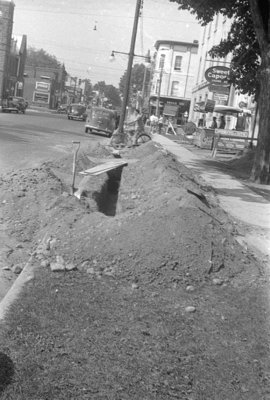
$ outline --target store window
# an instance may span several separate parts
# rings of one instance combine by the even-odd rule
[[[182,67],[182,56],[176,56],[175,59],[174,70],[179,71],[181,71]]]
[[[176,96],[178,95],[179,87],[179,81],[174,81],[172,82],[171,91],[171,96]]]

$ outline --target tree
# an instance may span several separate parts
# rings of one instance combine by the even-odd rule
[[[130,84],[132,89],[133,88],[137,91],[142,91],[143,87],[144,76],[145,70],[145,65],[143,64],[135,64],[132,69],[131,80]],[[127,76],[127,72],[126,70],[120,79],[119,88],[119,89],[122,95],[124,94],[125,85]],[[146,78],[148,82],[149,76],[150,72],[151,71],[147,70],[147,74]],[[131,93],[132,95],[132,91],[130,91]]]
[[[28,65],[32,65],[38,67],[46,67],[57,68],[61,67],[61,63],[57,60],[55,56],[48,54],[45,50],[41,49],[38,50],[32,47],[29,47],[27,51],[27,55],[26,64]]]
[[[231,79],[237,88],[244,93],[255,94],[258,103],[259,117],[259,128],[258,139],[254,163],[252,170],[251,177],[253,181],[266,184],[270,184],[270,32],[269,28],[270,24],[270,7],[269,2],[262,0],[203,0],[169,0],[179,4],[179,9],[183,10],[187,10],[196,15],[198,20],[204,25],[212,21],[215,15],[218,13],[233,19],[232,27],[228,35],[227,39],[221,41],[220,45],[213,47],[210,52],[211,56],[222,57],[229,53],[232,53],[232,58]]]
[[[84,93],[86,102],[89,103],[91,101],[92,97],[92,91],[93,89],[90,79],[86,79],[88,78],[84,79],[83,78],[82,82],[85,83],[85,88]]]
[[[113,107],[113,108],[117,108],[121,106],[121,100],[120,96],[119,91],[115,86],[111,85],[107,85],[105,89],[105,95],[111,103]]]
[[[93,89],[99,92],[99,98],[104,97],[108,99],[107,102],[112,104],[112,107],[115,108],[119,107],[121,104],[121,99],[119,93],[119,91],[115,86],[111,85],[107,85],[105,81],[99,81],[94,85]]]

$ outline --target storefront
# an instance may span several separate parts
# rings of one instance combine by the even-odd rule
[[[211,149],[215,145],[215,154],[217,150],[233,153],[243,149],[248,145],[249,129],[250,120],[251,116],[251,112],[248,110],[230,106],[222,105],[216,105],[214,108],[213,113],[217,121],[217,125],[215,129],[208,128],[204,127],[198,128],[194,136],[193,143],[201,148]],[[217,139],[214,143],[214,137]]]
[[[176,125],[180,125],[184,124],[188,116],[189,111],[190,107],[190,100],[184,99],[176,99],[176,98],[161,96],[158,100],[158,96],[151,96],[149,100],[149,108],[150,114],[157,114],[157,107],[159,107],[160,115],[162,115],[166,118],[172,118]]]

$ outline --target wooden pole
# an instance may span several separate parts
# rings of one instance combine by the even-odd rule
[[[141,4],[141,0],[137,0],[137,2],[135,12],[133,28],[130,47],[128,65],[127,67],[126,82],[125,86],[123,102],[122,107],[119,124],[118,131],[123,142],[124,142],[124,134],[123,129],[125,118],[127,105],[128,105],[129,90],[131,78],[132,68],[136,38],[137,32],[138,21],[140,13]]]

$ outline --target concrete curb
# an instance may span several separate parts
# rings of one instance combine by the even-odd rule
[[[36,251],[34,251],[30,256],[27,262],[19,276],[16,279],[4,297],[0,302],[0,322],[4,320],[8,312],[11,305],[18,297],[26,283],[27,283],[34,279],[35,266],[33,265],[33,261],[35,261]],[[38,247],[46,242],[47,237],[48,239],[48,234],[46,233]]]
[[[23,270],[22,271],[8,291],[4,298],[1,300],[0,305],[0,321],[3,321],[5,318],[9,309],[9,308],[12,304],[17,298],[21,292],[25,284],[30,281],[34,278],[34,268],[32,264],[32,261],[34,257],[35,256],[31,255]]]

